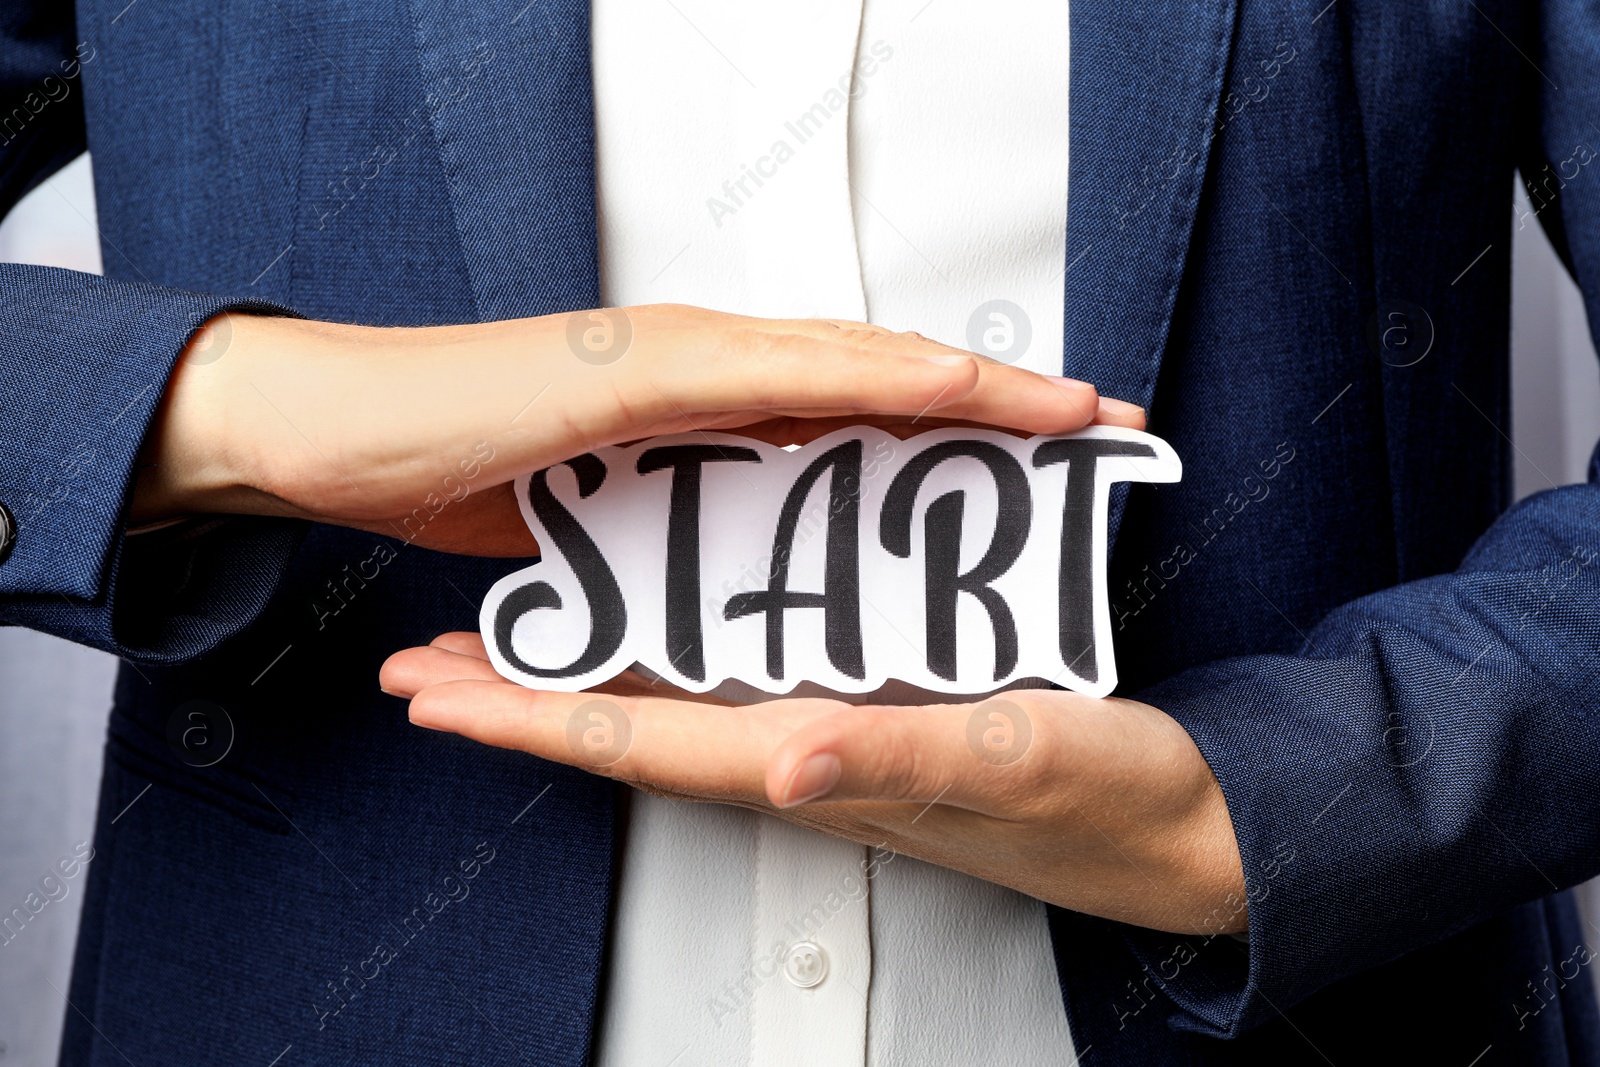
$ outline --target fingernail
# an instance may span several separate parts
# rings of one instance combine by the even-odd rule
[[[780,807],[788,808],[819,799],[827,794],[837,785],[842,773],[842,764],[837,756],[827,753],[813,755],[804,760],[791,777]]]
[[[939,355],[920,355],[916,357],[943,366],[955,366],[967,363],[973,359],[971,355],[955,354],[941,354]]]
[[[408,719],[414,725],[426,729],[444,732],[450,732],[441,727],[424,721],[420,721],[414,713],[408,711]]]
[[[1121,417],[1132,416],[1142,414],[1144,409],[1137,405],[1120,400],[1106,397],[1099,397],[1100,407],[1111,414]]]
[[[1093,390],[1093,386],[1086,382],[1068,377],[1051,375],[1045,375],[1046,378],[1063,388],[1075,391],[1086,391]]]

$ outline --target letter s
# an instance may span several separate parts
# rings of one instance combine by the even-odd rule
[[[548,469],[533,474],[528,486],[529,502],[557,550],[569,561],[590,607],[590,637],[584,651],[573,662],[562,668],[539,668],[519,658],[511,641],[514,624],[530,611],[561,607],[561,596],[551,584],[539,580],[513,590],[498,606],[494,620],[494,637],[498,650],[515,669],[538,678],[565,678],[581,675],[600,667],[622,646],[627,627],[626,605],[613,571],[590,536],[567,508],[553,494],[548,485]],[[602,486],[607,472],[603,461],[590,452],[565,462],[577,476],[580,498],[588,498]]]

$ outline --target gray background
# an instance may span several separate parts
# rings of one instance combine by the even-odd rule
[[[109,656],[29,631],[0,628],[0,916],[17,906],[55,862],[92,834],[105,720],[116,661]],[[1515,235],[1513,297],[1514,424],[1508,428],[1516,447],[1517,495],[1583,480],[1590,450],[1600,435],[1600,375],[1578,294],[1538,227],[1531,222]],[[12,942],[0,946],[0,1067],[45,1067],[55,1062],[84,877],[68,882],[69,896],[47,906]],[[33,262],[99,272],[100,260],[89,165],[84,157],[34,191],[0,226],[0,261]],[[1599,907],[1590,906],[1592,941],[1600,946]],[[1585,892],[1586,904],[1600,905],[1600,893],[1592,882]],[[1531,218],[1525,200],[1517,216]]]

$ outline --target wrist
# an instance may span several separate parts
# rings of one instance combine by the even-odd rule
[[[1245,878],[1239,846],[1222,790],[1207,768],[1207,781],[1201,788],[1202,796],[1193,810],[1168,839],[1168,855],[1177,875],[1176,882],[1187,887],[1180,914],[1174,917],[1174,924],[1198,934],[1236,934],[1249,930],[1249,888]]]
[[[135,463],[134,480],[126,518],[127,526],[143,526],[185,516],[243,510],[242,500],[255,495],[256,481],[238,417],[237,389],[247,386],[242,365],[248,361],[253,337],[270,318],[225,312],[207,321],[192,335],[176,361]]]
[[[1240,849],[1224,791],[1206,759],[1185,730],[1166,713],[1142,703],[1112,699],[1112,703],[1139,711],[1145,729],[1133,741],[1140,752],[1137,775],[1144,784],[1126,810],[1132,816],[1112,861],[1133,900],[1144,901],[1138,912],[1125,918],[1137,925],[1174,932],[1205,935],[1234,934],[1249,928],[1247,887]]]

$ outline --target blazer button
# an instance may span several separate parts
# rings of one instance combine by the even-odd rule
[[[12,514],[4,504],[0,504],[0,563],[4,562],[11,552],[17,540],[17,526]]]

